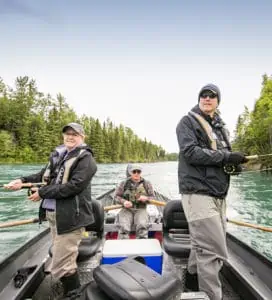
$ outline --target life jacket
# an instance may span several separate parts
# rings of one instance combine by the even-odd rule
[[[138,183],[133,182],[130,178],[125,182],[124,189],[123,198],[133,203],[133,208],[142,208],[146,207],[146,203],[138,202],[137,199],[142,195],[148,196],[147,190],[148,192],[148,190],[146,181],[143,179]]]
[[[50,159],[46,167],[42,177],[42,182],[46,183],[46,184],[50,183],[53,178],[56,179],[54,183],[59,184],[63,184],[67,182],[69,177],[71,167],[75,161],[80,155],[86,151],[86,149],[81,149],[77,154],[77,155],[72,157],[68,159],[64,159],[64,163],[62,163],[66,149],[65,150],[62,146],[61,148],[59,147],[53,154],[50,158]]]
[[[226,129],[227,128],[222,127],[221,130],[221,135],[223,136],[220,136],[215,132],[213,128],[205,118],[199,114],[192,111],[191,112],[190,110],[189,115],[190,116],[197,120],[200,125],[207,135],[210,143],[210,149],[215,150],[224,148],[231,149],[228,137],[228,133]]]

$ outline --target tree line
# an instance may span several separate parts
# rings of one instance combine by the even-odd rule
[[[97,162],[102,163],[135,162],[151,162],[169,160],[177,160],[177,154],[169,154],[160,146],[154,144],[150,141],[140,138],[129,128],[123,125],[117,126],[109,119],[102,123],[97,119],[87,115],[78,116],[74,110],[68,105],[62,94],[57,94],[55,98],[48,94],[43,93],[38,90],[35,80],[31,79],[26,76],[16,78],[14,88],[8,87],[0,77],[0,162],[11,162],[34,163],[47,161],[50,152],[58,145],[62,143],[62,139],[61,128],[69,122],[78,122],[84,126],[86,137],[85,141],[93,150]]]
[[[0,162],[17,162],[28,163],[45,162],[53,149],[62,142],[61,127],[70,122],[77,122],[82,124],[86,133],[86,143],[92,147],[97,162],[102,163],[135,162],[150,162],[172,160],[177,160],[177,153],[167,153],[162,147],[140,138],[129,128],[123,125],[116,126],[109,118],[102,123],[90,116],[78,116],[74,110],[68,105],[62,94],[57,94],[55,98],[38,90],[35,80],[24,76],[16,78],[14,88],[8,87],[0,77]],[[263,75],[262,87],[260,97],[256,101],[252,112],[245,106],[243,113],[239,114],[235,130],[235,137],[232,143],[233,149],[242,151],[249,155],[272,153],[272,76]]]
[[[256,100],[253,110],[249,111],[248,107],[245,106],[243,113],[239,115],[236,126],[235,133],[235,138],[233,142],[233,148],[246,153],[249,155],[262,154],[268,154],[272,152],[272,76],[268,77],[265,73],[263,76],[262,87],[259,99]],[[265,160],[269,160],[268,156]]]

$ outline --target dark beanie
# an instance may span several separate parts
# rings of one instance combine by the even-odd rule
[[[201,95],[203,91],[210,91],[217,95],[218,103],[219,104],[221,99],[221,95],[220,90],[216,85],[212,84],[208,84],[204,86],[203,86],[200,91],[198,97],[198,103],[200,99],[200,95]]]

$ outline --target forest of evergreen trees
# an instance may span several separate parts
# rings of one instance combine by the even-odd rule
[[[235,134],[235,138],[233,144],[233,148],[237,150],[242,151],[248,155],[263,154],[267,154],[272,153],[272,76],[263,75],[263,79],[262,86],[260,97],[256,101],[252,112],[251,113],[247,107],[245,107],[244,111],[238,118]],[[271,158],[267,157],[266,160],[271,160]]]
[[[78,116],[75,112],[66,102],[64,97],[59,93],[55,98],[49,94],[45,94],[39,91],[34,80],[24,76],[16,79],[14,88],[8,87],[0,77],[0,162],[14,162],[34,163],[47,161],[50,152],[58,145],[62,143],[62,137],[61,130],[63,126],[70,122],[79,122],[84,126],[86,134],[86,143],[92,147],[97,162],[101,163],[134,162],[151,162],[177,159],[177,154],[167,154],[165,150],[160,146],[152,144],[150,141],[140,139],[131,129],[122,125],[116,126],[109,119],[101,124],[99,120],[86,115]]]
[[[84,126],[86,133],[86,143],[90,145],[94,151],[96,160],[100,163],[135,162],[150,162],[172,160],[177,160],[177,153],[167,153],[161,146],[155,145],[145,139],[141,139],[129,128],[123,125],[115,126],[110,119],[102,123],[98,120],[86,115],[78,116],[72,108],[67,104],[63,95],[59,94],[54,98],[49,94],[45,94],[39,91],[34,80],[24,76],[16,79],[14,88],[8,87],[0,77],[0,162],[14,162],[34,163],[47,161],[50,152],[58,145],[62,143],[61,127],[70,122],[79,122]],[[254,154],[266,154],[272,152],[272,77],[264,74],[260,97],[256,101],[252,113],[246,106],[243,113],[238,118],[232,149],[241,151],[249,155]]]

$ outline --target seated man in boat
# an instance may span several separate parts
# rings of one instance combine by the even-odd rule
[[[118,239],[128,239],[131,228],[134,223],[136,226],[136,238],[148,238],[148,215],[146,209],[146,205],[148,200],[155,197],[153,188],[150,182],[141,177],[142,167],[137,164],[130,164],[127,170],[129,177],[124,181],[120,183],[115,192],[115,201],[123,205],[124,206],[118,214],[119,226]]]

